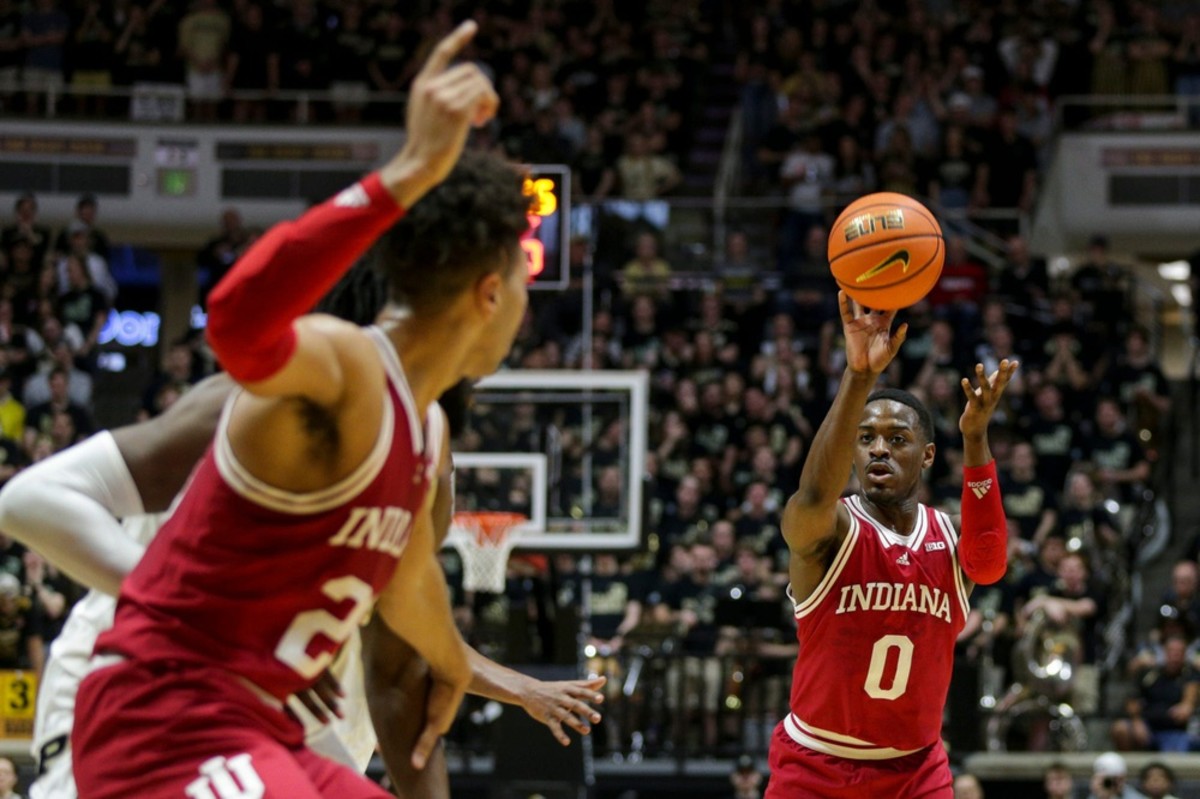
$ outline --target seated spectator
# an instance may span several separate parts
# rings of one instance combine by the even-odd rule
[[[671,273],[671,267],[659,254],[658,238],[653,232],[646,231],[638,234],[635,241],[634,256],[621,271],[621,282],[623,294],[630,298],[642,296],[664,296],[668,289],[666,281]]]
[[[155,401],[161,389],[168,385],[188,387],[198,381],[199,375],[195,366],[194,352],[186,340],[182,339],[172,342],[163,358],[162,365],[158,373],[144,391],[142,397],[142,410],[151,416],[155,415]]]
[[[1019,442],[1013,446],[1008,468],[1002,473],[1001,484],[1003,503],[1007,518],[1018,522],[1022,540],[1034,542],[1041,541],[1055,526],[1058,520],[1058,511],[1055,491],[1039,479],[1037,471],[1037,459],[1032,445],[1026,442]]]
[[[0,435],[5,439],[21,442],[24,433],[26,412],[24,405],[16,399],[12,392],[13,379],[10,370],[4,367],[0,367]]]
[[[89,249],[89,240],[90,229],[82,220],[75,219],[68,225],[69,243],[67,253],[57,261],[58,294],[65,295],[73,289],[69,276],[68,262],[72,257],[78,260],[85,268],[92,287],[102,296],[105,303],[111,305],[117,296],[118,288],[105,259]]]
[[[1029,316],[1049,302],[1050,286],[1048,272],[1044,259],[1034,257],[1030,254],[1027,241],[1018,234],[1008,237],[1005,262],[997,278],[996,293],[1007,300],[1015,313],[1019,312],[1023,321],[1029,322]]]
[[[0,669],[16,669],[29,668],[31,661],[30,655],[31,649],[40,646],[30,629],[28,612],[32,601],[22,593],[22,583],[18,577],[8,572],[0,572]]]
[[[1070,770],[1062,762],[1054,762],[1047,767],[1043,774],[1043,788],[1045,795],[1045,799],[1076,799],[1074,780]]]
[[[219,233],[207,241],[197,256],[197,263],[200,268],[208,270],[209,274],[204,296],[212,289],[229,270],[240,255],[250,243],[252,237],[249,229],[245,227],[240,213],[234,208],[227,208],[221,215]]]
[[[934,206],[944,211],[965,210],[969,204],[976,177],[977,162],[973,154],[968,152],[963,129],[957,126],[948,126],[944,132],[941,152],[933,167],[933,172],[928,185],[928,193]]]
[[[111,247],[108,237],[96,224],[96,218],[98,211],[98,201],[95,195],[91,193],[85,193],[78,198],[75,209],[75,215],[71,222],[79,222],[86,226],[87,230],[88,251],[95,253],[107,261],[110,257]],[[61,254],[65,254],[71,251],[71,229],[69,224],[61,230],[55,242],[55,251]]]
[[[1105,496],[1127,503],[1136,499],[1136,489],[1150,478],[1150,465],[1144,449],[1136,437],[1128,431],[1117,401],[1109,396],[1098,400],[1095,413],[1095,423],[1090,435],[1083,438],[1083,454],[1096,470],[1095,475],[1096,483]]]
[[[957,334],[962,335],[968,334],[978,317],[988,290],[988,276],[986,268],[971,257],[967,249],[965,240],[959,235],[946,237],[946,257],[941,275],[929,295],[928,300],[935,313],[946,315],[955,325]]]
[[[1127,783],[1127,766],[1124,758],[1116,752],[1107,752],[1095,758],[1088,799],[1146,799]]]
[[[612,165],[612,160],[606,152],[604,130],[597,125],[592,125],[587,130],[585,142],[573,161],[572,168],[572,190],[578,194],[578,199],[588,203],[605,199],[613,194],[617,181],[617,175]]]
[[[1139,774],[1139,790],[1145,795],[1146,799],[1178,799],[1174,794],[1176,787],[1176,776],[1170,767],[1160,762],[1153,761],[1143,766]]]
[[[1131,318],[1129,300],[1132,296],[1131,285],[1131,276],[1128,270],[1112,261],[1109,252],[1109,241],[1105,235],[1097,235],[1090,238],[1085,257],[1071,274],[1070,285],[1078,301],[1082,303],[1088,330],[1096,336],[1097,344],[1106,349],[1114,344],[1126,321]]]
[[[109,305],[103,294],[94,287],[90,276],[84,264],[76,254],[66,256],[68,290],[58,297],[58,316],[65,325],[75,326],[83,343],[76,352],[77,357],[88,363],[94,363],[94,357],[100,334],[108,315]]]
[[[1161,666],[1153,666],[1138,675],[1138,692],[1126,704],[1126,716],[1113,723],[1110,733],[1115,748],[1121,751],[1137,751],[1152,750],[1168,752],[1188,752],[1190,742],[1187,727],[1200,695],[1200,678],[1187,662],[1187,642],[1181,637],[1172,637],[1164,643],[1165,660]]]
[[[1200,630],[1200,569],[1194,561],[1185,559],[1176,562],[1172,569],[1170,587],[1163,592],[1160,602],[1160,606],[1173,608],[1186,622],[1192,630]]]
[[[91,406],[93,394],[93,381],[90,374],[76,367],[73,351],[66,340],[57,340],[50,349],[51,358],[45,368],[32,375],[25,381],[22,398],[23,403],[27,409],[48,401],[52,398],[51,377],[53,370],[60,369],[67,375],[68,383],[67,393],[70,401],[86,409]]]
[[[17,243],[22,241],[32,248],[28,258],[36,271],[45,262],[51,246],[51,234],[49,228],[38,224],[38,205],[34,194],[24,193],[14,203],[15,218],[13,223],[4,227],[0,234],[0,245],[6,253],[11,251]]]
[[[835,174],[835,162],[831,156],[822,151],[819,132],[814,126],[803,131],[780,167],[780,181],[787,192],[788,204],[782,223],[780,249],[781,265],[784,271],[793,271],[792,262],[801,256],[805,240],[811,227],[823,227],[825,223],[826,200],[833,187]]]
[[[1119,520],[1105,505],[1090,476],[1085,471],[1077,471],[1068,476],[1058,517],[1058,529],[1072,551],[1082,551],[1098,558],[1104,552],[1113,553],[1115,557],[1126,557],[1122,545],[1123,538]]]
[[[1165,417],[1171,407],[1170,386],[1155,359],[1150,344],[1148,330],[1135,325],[1126,333],[1124,353],[1110,368],[1100,384],[1100,391],[1104,394],[1117,397],[1123,404],[1133,424],[1134,431],[1148,449],[1157,449]]]
[[[68,387],[69,373],[62,366],[57,366],[49,374],[48,382],[50,397],[45,402],[29,405],[28,409],[24,439],[26,448],[31,451],[39,436],[52,435],[56,421],[55,416],[60,413],[67,415],[73,426],[72,437],[78,435],[87,436],[93,431],[91,416],[85,407],[72,401],[69,395]]]

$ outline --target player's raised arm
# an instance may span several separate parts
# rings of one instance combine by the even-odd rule
[[[1006,387],[1019,365],[1017,361],[1002,360],[997,371],[987,376],[982,363],[976,366],[977,386],[973,386],[969,378],[963,378],[961,382],[966,399],[966,406],[959,423],[964,445],[964,466],[961,515],[956,521],[960,531],[959,560],[964,575],[975,584],[992,584],[1003,577],[1007,563],[1007,524],[1002,502],[997,471],[988,443],[987,428]]]
[[[831,409],[816,434],[802,472],[798,489],[787,502],[782,519],[782,532],[792,554],[791,563],[792,590],[795,598],[800,601],[815,587],[824,573],[829,544],[846,531],[847,519],[840,516],[838,500],[846,485],[853,462],[855,438],[866,401],[879,376],[894,358],[906,336],[907,324],[892,332],[895,311],[864,311],[843,292],[839,292],[839,303],[845,341],[847,366]]]
[[[477,26],[468,20],[438,44],[414,82],[408,104],[406,140],[402,149],[385,167],[295,220],[272,227],[241,259],[210,295],[207,333],[210,344],[225,369],[252,392],[264,396],[297,396],[327,407],[337,403],[354,371],[349,353],[366,344],[358,332],[346,324],[319,317],[302,317],[404,212],[447,176],[457,161],[471,126],[482,124],[493,116],[499,103],[491,83],[474,64],[450,64],[474,34]]]

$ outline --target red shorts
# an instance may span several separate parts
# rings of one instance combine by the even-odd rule
[[[304,747],[302,726],[255,695],[226,671],[178,664],[125,661],[96,670],[81,683],[77,697],[72,744],[75,777],[81,799],[245,799],[389,799],[390,794],[349,768],[324,759]]]
[[[769,753],[770,777],[764,799],[873,799],[877,797],[893,797],[907,799],[953,799],[952,777],[947,756],[941,742],[906,756],[880,760],[857,760],[833,756],[804,747],[789,736],[782,722],[775,729]]]

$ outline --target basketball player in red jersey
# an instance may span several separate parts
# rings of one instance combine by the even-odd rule
[[[977,365],[978,386],[962,381],[967,400],[960,422],[964,445],[964,480],[961,521],[924,506],[916,500],[922,470],[933,463],[932,422],[927,410],[909,393],[892,389],[871,393],[878,378],[898,352],[907,328],[891,329],[895,312],[857,312],[847,295],[839,294],[848,363],[834,403],[815,437],[796,492],[786,506],[781,527],[790,551],[790,592],[795,605],[800,651],[795,665],[789,715],[777,726],[770,750],[771,777],[766,799],[818,799],[882,797],[952,798],[952,778],[940,736],[943,709],[950,680],[955,639],[964,625],[972,583],[993,583],[1003,576],[1006,566],[1006,525],[986,432],[991,415],[1018,364],[1004,360],[990,377]],[[852,466],[862,487],[857,495],[841,498]]]
[[[452,719],[471,674],[464,645],[456,631],[436,554],[431,511],[435,478],[450,456],[436,398],[461,379],[491,373],[508,351],[528,302],[521,238],[529,225],[521,175],[497,158],[460,155],[470,128],[493,117],[498,103],[490,82],[474,64],[450,65],[476,29],[466,22],[438,45],[412,86],[404,147],[384,168],[293,222],[278,225],[257,242],[210,296],[208,339],[223,366],[242,387],[228,402],[212,447],[198,466],[177,508],[123,585],[113,628],[98,639],[92,672],[79,687],[73,744],[76,777],[82,799],[382,798],[390,795],[346,767],[336,765],[303,748],[301,727],[283,711],[286,697],[311,685],[370,610],[427,662],[433,680],[426,706],[426,725],[413,752],[413,766],[421,767]],[[365,328],[306,312],[390,228],[381,259],[396,303],[378,326]]]

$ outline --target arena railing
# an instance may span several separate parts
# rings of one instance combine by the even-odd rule
[[[1114,131],[1163,131],[1200,129],[1200,95],[1169,94],[1165,95],[1064,95],[1055,100],[1055,127],[1059,132]]]

